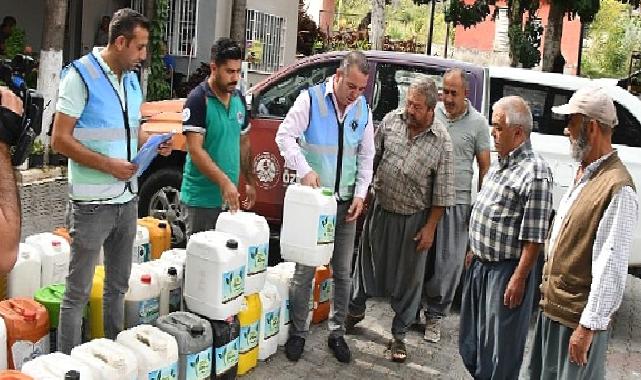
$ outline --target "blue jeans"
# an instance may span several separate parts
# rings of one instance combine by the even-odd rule
[[[88,301],[93,282],[94,273],[99,257],[100,249],[104,246],[104,257],[105,277],[103,297],[103,319],[106,338],[114,339],[124,326],[124,298],[127,291],[132,262],[132,250],[136,232],[137,218],[137,198],[123,204],[81,204],[71,201],[68,210],[68,220],[71,238],[71,254],[65,292],[60,310],[60,319],[58,331],[58,349],[68,355],[72,348],[80,344],[82,336],[81,332],[83,311]]]

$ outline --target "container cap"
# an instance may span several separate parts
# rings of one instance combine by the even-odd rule
[[[158,224],[158,227],[164,229],[168,226],[167,225],[165,222],[162,222]]]
[[[178,273],[176,268],[172,266],[173,267],[169,267],[167,271],[168,275],[173,276],[177,276]]]
[[[60,306],[65,292],[65,284],[53,284],[35,291],[34,300],[43,305],[48,312],[51,328],[57,328],[59,321]]]
[[[74,370],[69,370],[65,375],[64,379],[67,380],[79,380],[80,378],[80,374],[78,371]]]
[[[191,335],[194,336],[202,336],[204,333],[204,327],[201,325],[191,325],[189,329]]]
[[[145,274],[141,275],[140,279],[143,284],[151,284],[152,280],[150,275],[148,274]]]
[[[226,243],[226,247],[230,249],[238,249],[238,241],[237,241],[233,239],[228,239]]]
[[[325,196],[333,196],[334,193],[331,189],[325,188],[322,189],[322,194]]]

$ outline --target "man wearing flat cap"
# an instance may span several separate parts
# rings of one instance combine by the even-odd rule
[[[542,281],[540,307],[529,369],[531,379],[604,379],[609,329],[612,316],[620,306],[624,291],[633,232],[638,220],[638,202],[632,178],[611,143],[613,129],[618,123],[615,107],[612,100],[601,87],[589,86],[578,90],[571,98],[568,104],[553,108],[553,112],[569,116],[565,133],[569,138],[572,156],[579,164],[573,183],[561,200],[548,243]]]

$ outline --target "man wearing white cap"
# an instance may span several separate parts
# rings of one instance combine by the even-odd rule
[[[612,130],[618,123],[613,101],[600,87],[588,86],[577,91],[571,98],[568,104],[553,108],[554,113],[568,115],[568,126],[565,131],[570,140],[572,157],[580,164],[573,183],[562,199],[551,231],[542,280],[540,307],[529,368],[531,379],[603,379],[605,375],[605,363],[611,317],[620,306],[625,286],[632,237],[638,218],[638,203],[633,180],[611,145]]]

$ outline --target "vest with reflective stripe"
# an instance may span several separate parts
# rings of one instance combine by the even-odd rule
[[[75,126],[73,134],[74,138],[89,149],[108,157],[122,159],[131,161],[137,153],[138,139],[139,112],[142,101],[142,93],[136,75],[132,72],[124,73],[122,78],[127,106],[127,112],[122,108],[119,96],[94,55],[90,53],[72,63],[86,85],[88,95],[86,104],[82,113]],[[72,200],[83,201],[111,200],[125,193],[128,189],[133,193],[137,193],[137,178],[133,178],[128,182],[119,180],[111,175],[82,165],[69,159],[69,172],[70,194]],[[129,142],[129,150],[126,143]]]
[[[357,173],[357,151],[369,119],[369,111],[365,98],[361,95],[345,116],[343,123],[339,123],[337,114],[331,96],[326,96],[326,83],[309,88],[308,92],[310,97],[310,116],[309,125],[301,140],[301,146],[307,161],[320,178],[321,186],[333,189],[341,201],[353,198]],[[340,179],[337,184],[336,178],[339,173],[339,135],[341,128],[343,145],[341,158]]]

